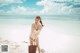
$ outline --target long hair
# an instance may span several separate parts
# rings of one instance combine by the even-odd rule
[[[40,16],[36,16],[36,19],[40,19],[40,22],[42,26],[44,26]]]

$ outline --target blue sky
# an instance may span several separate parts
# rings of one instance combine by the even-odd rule
[[[0,0],[0,15],[14,15],[12,14],[17,15],[35,15],[39,14],[44,15],[80,15],[80,0]]]

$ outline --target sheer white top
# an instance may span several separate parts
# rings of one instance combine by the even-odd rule
[[[36,24],[34,23],[33,22],[31,29],[30,38],[35,39],[37,39],[40,32],[42,28],[42,26],[40,22]]]

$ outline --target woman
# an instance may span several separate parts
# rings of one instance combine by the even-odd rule
[[[30,37],[30,45],[36,45],[38,48],[39,53],[40,53],[39,43],[38,36],[43,26],[42,21],[40,17],[41,16],[36,16],[35,21],[32,25]]]

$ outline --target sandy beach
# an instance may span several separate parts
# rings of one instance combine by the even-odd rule
[[[52,19],[53,18],[49,19],[45,18],[46,19],[43,19],[44,26],[39,36],[40,44],[41,49],[43,49],[47,52],[45,53],[80,53],[80,42],[79,44],[80,40],[80,21],[77,19],[72,19],[74,20],[70,19],[54,19],[56,18]],[[0,19],[0,53],[4,53],[2,52],[1,51],[1,45],[5,45],[5,44],[9,46],[9,51],[6,53],[28,53],[29,38],[30,31],[31,29],[31,25],[33,21],[33,19]],[[28,43],[22,42],[24,41],[28,42]]]

